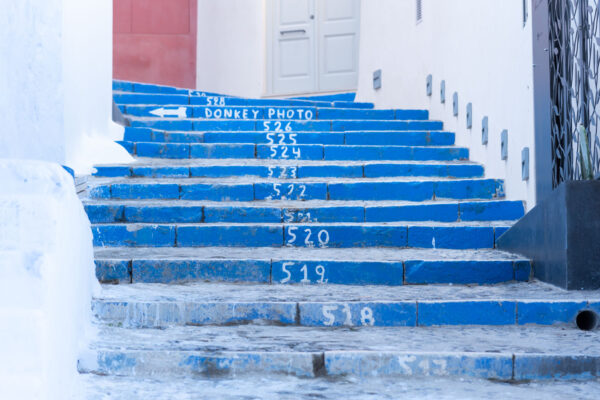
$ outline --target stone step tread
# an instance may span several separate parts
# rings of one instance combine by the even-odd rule
[[[582,302],[582,308],[587,307],[587,302],[591,302],[600,307],[600,291],[585,291],[569,292],[541,282],[534,281],[525,283],[509,283],[487,286],[448,285],[398,286],[342,285],[269,285],[214,283],[193,283],[181,285],[151,284],[140,283],[129,285],[104,285],[101,294],[96,297],[96,301],[140,303],[225,303],[229,304],[250,303],[305,303],[322,302],[326,303],[383,302],[474,302],[481,301],[490,302],[513,301],[553,303],[559,302]]]
[[[441,261],[502,261],[507,260],[526,261],[526,259],[517,255],[497,250],[466,250],[444,249],[420,249],[366,248],[344,249],[322,248],[304,249],[289,247],[278,248],[268,247],[225,248],[219,247],[189,248],[154,248],[142,247],[132,248],[114,247],[108,248],[96,247],[94,251],[96,260],[124,259],[129,260],[142,259],[211,260],[292,260],[369,261],[394,262],[410,260]]]
[[[328,122],[345,123],[349,122],[374,123],[405,122],[430,122],[441,123],[441,120],[431,119],[349,119],[313,119],[309,120],[303,119],[264,119],[264,121],[269,121],[285,123],[290,122]],[[147,116],[136,116],[127,114],[132,121],[162,121],[166,122],[185,121],[195,122],[208,121],[215,121],[224,123],[246,121],[255,122],[259,121],[262,123],[263,119],[259,120],[249,119],[245,120],[241,119],[224,119],[188,118],[161,117]],[[139,106],[136,104],[132,104],[129,106]],[[434,130],[444,130],[442,129],[431,129]],[[337,110],[344,108],[335,108]],[[378,110],[369,110],[373,112]],[[359,109],[351,109],[354,111]],[[364,129],[368,131],[372,129]]]
[[[600,356],[600,331],[583,332],[575,328],[514,326],[494,327],[452,327],[383,327],[367,330],[360,330],[344,327],[335,329],[314,327],[249,325],[227,326],[173,326],[162,329],[134,329],[106,326],[100,323],[98,339],[91,346],[95,349],[124,349],[136,351],[188,351],[218,354],[230,352],[366,352],[415,353],[486,353],[503,354],[526,353]]]
[[[126,226],[132,230],[145,227],[154,227],[158,226],[171,227],[181,226],[184,227],[279,227],[298,226],[303,225],[319,227],[397,227],[410,227],[414,226],[423,227],[442,227],[446,228],[461,227],[510,227],[515,221],[459,221],[455,222],[421,221],[401,221],[379,222],[284,222],[280,223],[266,222],[212,222],[208,223],[188,222],[163,223],[145,222],[129,222],[95,223],[91,226]]]
[[[104,376],[88,374],[80,377],[85,390],[86,400],[130,400],[134,399],[155,400],[221,399],[226,400],[312,400],[316,398],[324,400],[397,400],[401,392],[403,398],[437,400],[461,399],[465,400],[496,399],[559,400],[570,398],[584,400],[597,400],[597,394],[600,390],[600,380],[576,381],[555,381],[527,383],[517,385],[501,382],[467,377],[455,378],[433,377],[379,378],[359,379],[354,377],[322,378],[309,380],[293,376],[275,375],[251,375],[244,377],[156,377],[150,378],[119,376]]]

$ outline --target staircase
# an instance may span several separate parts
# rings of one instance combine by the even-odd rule
[[[305,378],[430,376],[463,377],[515,381],[561,378],[592,378],[600,375],[600,345],[598,333],[577,331],[574,320],[595,316],[582,310],[600,311],[599,292],[567,292],[532,280],[529,260],[493,249],[495,240],[524,214],[523,202],[505,200],[502,180],[484,178],[484,167],[470,162],[468,149],[454,146],[455,134],[444,130],[441,122],[429,120],[426,110],[374,110],[372,104],[354,102],[351,95],[290,99],[246,99],[151,85],[115,82],[114,100],[131,123],[121,144],[136,158],[135,164],[98,166],[84,200],[95,238],[97,276],[105,284],[102,295],[92,303],[101,333],[87,356],[80,363],[80,372],[131,378],[132,385],[140,379],[170,379],[285,375]]]

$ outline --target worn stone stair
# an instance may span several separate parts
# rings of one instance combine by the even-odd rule
[[[455,133],[444,131],[441,122],[429,120],[426,110],[374,110],[372,104],[356,103],[350,94],[288,99],[247,99],[152,85],[115,81],[115,101],[131,124],[121,144],[137,159],[132,165],[98,165],[83,200],[93,228],[98,278],[105,283],[103,294],[92,302],[100,334],[79,368],[84,373],[157,379],[293,375],[307,378],[342,377],[454,376],[501,380],[589,379],[600,375],[600,350],[597,332],[583,333],[575,327],[591,327],[600,309],[600,292],[567,292],[532,280],[531,261],[495,249],[495,240],[526,212],[523,202],[506,200],[502,180],[486,178],[483,167],[468,161],[468,149],[454,147]]]

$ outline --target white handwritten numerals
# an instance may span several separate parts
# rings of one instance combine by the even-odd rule
[[[297,199],[301,200],[305,197],[306,187],[305,185],[286,184],[274,183],[273,186],[273,192],[269,198],[270,200],[277,199],[285,200],[288,199]]]
[[[264,121],[263,123],[263,127],[265,132],[290,132],[292,131],[292,127],[291,122],[284,123],[280,121]]]
[[[272,132],[266,134],[267,144],[274,145],[274,144],[281,145],[297,145],[297,133],[284,133]]]
[[[323,284],[328,282],[328,279],[326,279],[326,270],[324,266],[318,265],[314,268],[314,272],[317,277],[318,278],[312,279],[312,267],[310,268],[305,264],[301,267],[299,271],[296,271],[296,267],[295,263],[290,262],[286,262],[282,264],[282,272],[286,276],[280,280],[280,283],[287,283],[292,281],[292,275],[300,275],[295,278],[297,279],[301,277],[299,282],[305,284],[316,283]],[[309,270],[311,275],[309,277]],[[289,270],[293,268],[293,271]],[[294,280],[295,283],[298,280]]]
[[[349,304],[343,304],[339,313],[339,306],[335,305],[324,305],[322,308],[322,313],[324,318],[323,324],[327,326],[333,326],[336,322],[336,313],[340,316],[337,320],[342,321],[341,325],[348,326],[354,326],[352,309]],[[362,326],[375,326],[375,319],[373,315],[373,311],[369,306],[361,308],[360,313],[360,322]]]
[[[270,153],[269,158],[274,159],[301,159],[301,149],[298,147],[290,147],[286,146],[270,145]]]
[[[297,211],[285,209],[284,212],[284,222],[289,223],[303,223],[318,222],[317,218],[312,217],[310,212],[304,211]]]
[[[268,166],[268,178],[293,179],[297,179],[297,167],[293,166],[284,166],[280,167],[274,166]]]
[[[219,96],[208,96],[206,97],[207,101],[207,105],[210,106],[225,106],[225,97]]]
[[[287,234],[288,238],[286,245],[289,246],[297,246],[314,247],[317,245],[321,248],[326,248],[330,240],[330,236],[328,231],[323,229],[319,231],[316,235],[313,235],[313,230],[309,228],[300,228],[291,226],[287,228]],[[299,228],[301,230],[299,233]],[[300,238],[298,241],[298,236]]]

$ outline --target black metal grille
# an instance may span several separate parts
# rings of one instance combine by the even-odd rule
[[[551,81],[552,115],[551,128],[553,157],[553,188],[566,180],[582,179],[578,130],[581,125],[588,131],[593,173],[597,176],[600,172],[600,133],[598,125],[600,121],[600,85],[598,81],[600,66],[600,17],[599,0],[549,0],[550,71]]]

